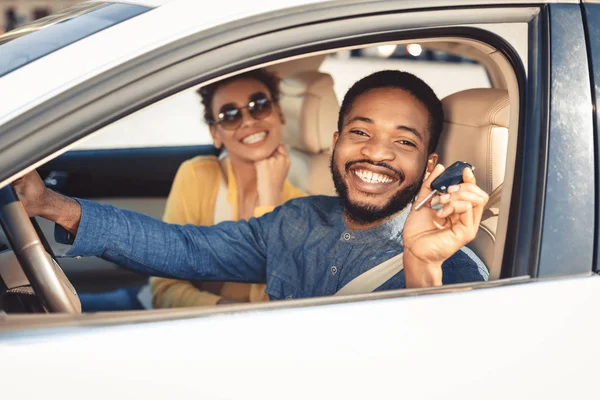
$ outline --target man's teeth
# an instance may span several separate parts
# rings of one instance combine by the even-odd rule
[[[357,176],[362,180],[367,183],[390,183],[394,180],[388,176],[364,170],[355,170],[354,172],[356,176]]]
[[[251,144],[256,143],[262,140],[266,137],[266,132],[259,132],[248,136],[241,141],[245,144]]]

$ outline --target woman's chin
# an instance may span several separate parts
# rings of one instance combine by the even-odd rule
[[[244,160],[251,162],[255,162],[263,160],[269,157],[277,150],[278,144],[274,145],[270,145],[266,143],[259,147],[255,147],[253,148],[247,147],[238,151],[229,151],[230,155],[234,155]]]

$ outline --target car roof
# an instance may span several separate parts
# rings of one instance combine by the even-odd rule
[[[205,3],[194,0],[137,0],[124,2],[152,7],[149,11],[96,33],[23,66],[0,78],[0,97],[0,125],[31,109],[44,101],[112,68],[174,41],[204,30],[227,23],[287,8],[322,2],[324,0],[262,0],[258,2],[242,2],[234,0],[223,0],[219,2],[218,13],[208,12]]]

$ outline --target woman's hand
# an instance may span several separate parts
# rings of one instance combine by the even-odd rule
[[[271,156],[265,159],[255,162],[257,177],[258,206],[279,206],[282,202],[282,188],[288,173],[291,162],[290,158],[284,145],[282,143]]]
[[[449,186],[448,193],[440,196],[439,200],[443,208],[438,211],[432,209],[430,203],[416,211],[412,209],[407,219],[403,232],[406,287],[417,287],[438,286],[442,284],[442,263],[464,246],[474,239],[478,230],[485,206],[489,198],[486,192],[477,186],[475,178],[470,168],[464,168],[463,173],[463,184]],[[415,203],[416,204],[426,197],[432,190],[430,185],[444,170],[444,166],[438,165],[423,184]]]

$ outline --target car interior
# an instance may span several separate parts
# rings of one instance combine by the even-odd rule
[[[335,195],[329,169],[332,135],[336,130],[338,109],[345,87],[336,86],[345,78],[350,83],[381,67],[398,68],[413,65],[415,73],[431,85],[441,97],[445,115],[444,130],[438,148],[441,163],[448,165],[457,160],[467,161],[476,167],[474,172],[479,185],[491,196],[476,238],[469,246],[488,267],[491,281],[510,277],[502,273],[503,252],[506,235],[516,153],[519,116],[519,90],[517,75],[505,54],[482,41],[458,37],[442,37],[367,44],[307,55],[256,66],[270,68],[281,77],[281,106],[286,119],[283,136],[292,160],[288,177],[293,184],[311,194]],[[197,86],[164,99],[99,130],[37,169],[48,186],[66,195],[87,198],[161,218],[171,182],[181,162],[198,155],[217,154],[201,121],[200,103],[194,93]],[[140,287],[146,283],[148,277],[95,258],[74,259],[57,256],[67,287],[69,281],[77,292],[99,292],[124,287]],[[0,263],[1,291],[0,310],[11,313],[48,312],[43,300],[35,294],[12,251],[8,238],[0,232]],[[377,49],[384,45],[400,48],[410,44],[441,54],[448,54],[470,62],[427,61],[442,81],[446,70],[458,70],[462,68],[479,68],[484,83],[472,83],[469,72],[451,84],[460,85],[446,93],[427,77],[422,62],[405,58],[356,56],[357,50]],[[166,139],[166,143],[155,144],[144,142],[144,134],[160,123],[153,120],[161,111],[182,101],[191,106],[182,111],[195,110],[180,119],[191,121],[183,143],[169,143],[171,133],[163,132],[159,139]],[[37,217],[37,231],[54,254],[63,254],[68,247],[54,242],[53,224]],[[138,144],[107,145],[114,137],[125,136],[131,132],[138,134]],[[359,71],[357,76],[341,77],[337,74],[353,62],[371,68]],[[168,119],[161,118],[160,124],[168,123]]]

